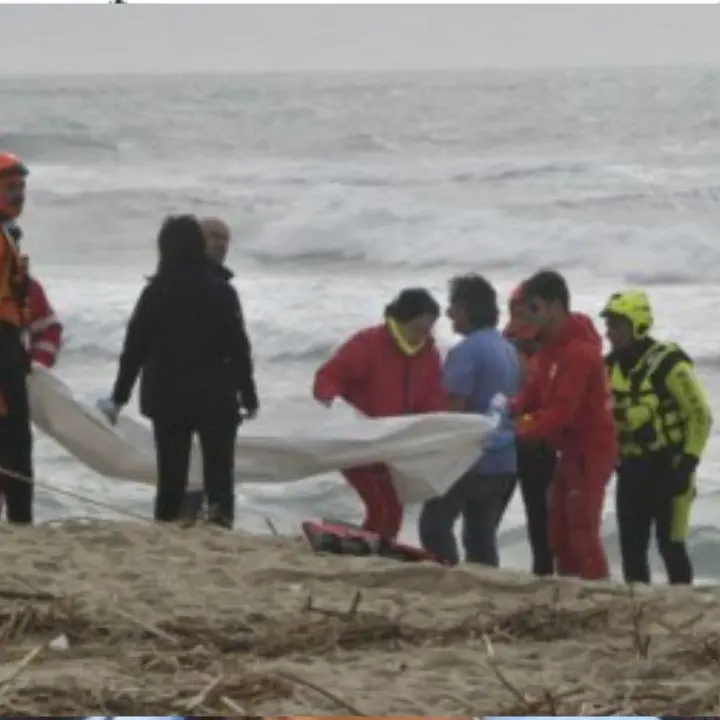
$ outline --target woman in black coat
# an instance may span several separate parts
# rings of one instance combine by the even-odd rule
[[[188,481],[189,463],[193,434],[198,433],[203,456],[203,481],[212,522],[231,528],[234,520],[234,457],[236,434],[242,412],[251,419],[257,413],[258,407],[250,346],[237,293],[231,285],[218,277],[206,255],[203,231],[194,215],[167,217],[158,236],[159,261],[157,271],[141,293],[128,324],[117,376],[111,398],[103,403],[105,413],[114,423],[121,408],[129,401],[135,383],[141,372],[140,411],[152,421],[157,454],[158,482],[155,504],[155,520],[174,521],[181,517]]]

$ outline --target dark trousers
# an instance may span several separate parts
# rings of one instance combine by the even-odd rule
[[[462,539],[467,561],[496,567],[500,564],[497,543],[497,531],[516,480],[515,474],[483,474],[473,468],[456,482],[444,496],[433,498],[424,505],[419,520],[419,536],[424,548],[446,562],[454,565],[459,562],[459,555],[453,532],[455,522],[461,515],[463,520]]]
[[[34,494],[32,452],[32,435],[27,386],[28,360],[16,329],[0,328],[0,388],[2,407],[0,414],[0,492],[4,499],[8,521],[13,523],[32,524]],[[8,470],[12,474],[5,474],[1,470]]]
[[[617,471],[616,498],[616,508],[624,576],[627,582],[650,583],[651,575],[648,559],[648,554],[651,532],[653,525],[658,549],[665,565],[669,584],[691,584],[693,580],[693,569],[686,542],[690,509],[695,493],[694,488],[684,495],[674,497],[670,491],[669,475],[673,467],[673,459],[663,456],[656,456],[648,459],[623,461]]]
[[[235,419],[225,421],[215,420],[195,426],[165,418],[153,420],[158,472],[158,482],[155,503],[155,520],[163,522],[173,522],[181,518],[186,496],[192,440],[195,433],[199,436],[203,463],[203,483],[209,509],[209,521],[232,529],[235,514],[234,485],[234,466],[235,444],[238,425]]]
[[[556,451],[544,445],[536,445],[520,444],[518,448],[518,470],[520,487],[526,514],[528,539],[530,544],[532,557],[532,573],[537,576],[553,575],[554,570],[554,560],[550,548],[548,528],[548,496],[556,465]]]

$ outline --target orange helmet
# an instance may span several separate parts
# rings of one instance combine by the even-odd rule
[[[25,195],[25,179],[29,173],[28,169],[18,157],[11,153],[0,151],[0,220],[11,220],[17,218],[21,213],[24,205]]]
[[[517,340],[536,340],[538,333],[538,328],[534,325],[523,320],[519,315],[520,305],[524,299],[523,292],[523,285],[521,284],[511,292],[509,300],[509,309],[510,319],[506,325],[503,332],[507,338]]]

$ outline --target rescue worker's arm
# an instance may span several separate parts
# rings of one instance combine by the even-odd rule
[[[143,290],[138,300],[128,323],[122,351],[120,356],[118,372],[112,394],[112,401],[116,406],[121,407],[127,404],[138,376],[147,359],[155,331],[155,308],[153,286],[148,284]]]
[[[694,370],[688,361],[680,361],[675,364],[666,377],[664,383],[669,394],[674,398],[678,405],[685,421],[685,439],[684,454],[699,461],[708,442],[713,421],[712,412],[703,388]]]
[[[443,385],[443,376],[442,361],[438,349],[434,346],[429,350],[431,354],[424,391],[418,404],[417,412],[421,413],[438,412],[449,410],[449,401]]]
[[[459,344],[448,352],[443,370],[443,381],[444,389],[447,394],[449,409],[453,412],[467,412],[476,382],[477,369],[473,355],[464,344]]]
[[[49,302],[42,284],[30,277],[30,283],[28,300],[29,318],[28,330],[30,337],[30,351],[32,361],[49,368],[53,367],[56,363],[58,354],[62,346],[63,332],[63,327]]]
[[[351,384],[361,379],[367,370],[367,345],[365,333],[361,332],[355,334],[338,349],[327,362],[320,367],[316,373],[313,386],[313,395],[319,402],[330,402],[336,398],[345,396],[348,388]]]
[[[571,426],[574,422],[590,377],[597,372],[598,363],[603,363],[602,358],[593,350],[582,345],[569,348],[562,362],[558,363],[553,383],[553,400],[552,404],[522,417],[517,424],[517,436],[522,439],[539,441],[555,435]]]
[[[231,285],[227,284],[224,288],[227,296],[226,306],[227,310],[226,317],[220,320],[227,326],[223,335],[230,343],[229,354],[233,367],[244,409],[252,416],[256,414],[259,408],[259,403],[255,381],[251,346],[246,329],[240,301],[236,291]]]

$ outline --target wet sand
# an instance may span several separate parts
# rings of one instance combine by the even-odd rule
[[[620,585],[535,580],[528,575],[466,567],[450,569],[428,564],[404,564],[390,560],[313,555],[302,540],[231,534],[209,528],[183,529],[133,523],[65,524],[27,529],[0,527],[0,658],[0,713],[45,715],[286,714],[470,714],[474,715],[551,714],[717,714],[720,710],[720,588],[629,590]]]

